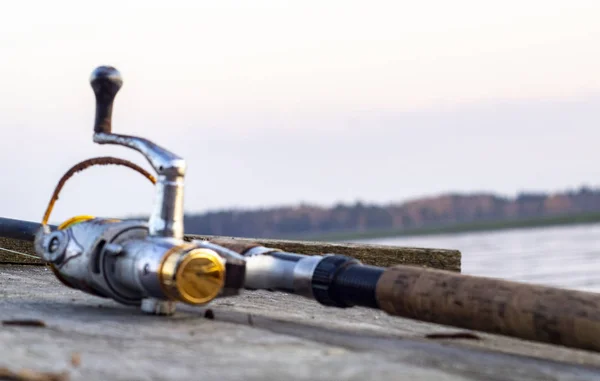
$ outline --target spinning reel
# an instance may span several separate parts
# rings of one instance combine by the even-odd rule
[[[205,242],[184,242],[183,209],[183,197],[186,163],[182,158],[144,138],[112,133],[112,113],[114,100],[123,83],[120,73],[113,67],[103,66],[97,68],[91,75],[90,82],[96,98],[96,112],[93,139],[97,144],[116,144],[133,149],[141,153],[148,161],[157,174],[156,178],[134,164],[116,158],[98,158],[85,161],[72,168],[59,183],[35,240],[35,252],[47,262],[58,279],[68,286],[99,296],[111,298],[124,304],[139,305],[145,313],[170,314],[174,312],[175,301],[196,305],[207,303],[219,295],[237,293],[243,286],[245,261],[241,255],[221,247],[207,247]],[[75,217],[60,225],[57,231],[51,231],[47,224],[50,212],[60,190],[70,175],[80,170],[96,164],[113,164],[124,165],[141,173],[155,184],[155,204],[148,221],[107,219],[84,216]],[[235,277],[225,275],[236,273]]]

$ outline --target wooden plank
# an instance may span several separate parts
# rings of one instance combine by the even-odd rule
[[[398,264],[415,265],[451,271],[460,272],[461,268],[461,253],[457,250],[452,250],[421,248],[401,247],[365,244],[347,243],[331,243],[285,240],[263,239],[251,239],[245,238],[187,235],[185,240],[201,239],[232,238],[244,241],[254,241],[266,246],[290,252],[308,255],[314,255],[332,253],[352,256],[367,264],[385,267]],[[19,252],[31,255],[35,255],[32,242],[28,241],[0,237],[0,248]],[[0,263],[43,264],[38,259],[17,255],[0,249]]]
[[[457,250],[430,248],[420,248],[350,243],[334,243],[288,240],[266,239],[251,239],[247,238],[188,235],[185,240],[199,239],[208,240],[219,238],[228,238],[248,242],[256,242],[266,247],[279,249],[283,251],[307,255],[318,255],[330,253],[352,256],[366,264],[384,267],[401,264],[408,265],[414,265],[458,272],[461,270],[461,253]]]
[[[35,256],[35,254],[32,241],[21,240],[10,238],[0,237],[0,263],[9,263],[32,264],[43,264],[43,262],[37,259],[10,252],[12,251],[33,256]]]

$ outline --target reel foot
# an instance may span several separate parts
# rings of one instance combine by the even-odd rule
[[[154,298],[146,298],[142,300],[141,309],[144,313],[148,314],[157,315],[174,315],[176,308],[176,302],[172,301],[159,300]]]

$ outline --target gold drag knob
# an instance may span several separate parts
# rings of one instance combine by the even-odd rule
[[[214,251],[209,249],[197,248],[185,251],[184,247],[179,246],[167,253],[164,258],[159,273],[161,283],[163,290],[169,298],[189,304],[199,305],[207,303],[214,299],[221,291],[224,285],[225,275],[225,268],[222,258]]]

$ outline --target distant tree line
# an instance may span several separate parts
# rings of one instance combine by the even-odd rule
[[[359,202],[348,204],[341,203],[329,208],[310,205],[249,210],[223,210],[194,215],[187,214],[184,221],[187,233],[249,237],[295,237],[342,232],[364,232],[370,230],[395,229],[399,230],[442,226],[464,223],[489,222],[594,212],[600,212],[600,191],[585,187],[576,190],[553,194],[535,193],[523,193],[514,198],[508,198],[486,193],[468,194],[447,194],[435,197],[419,199],[397,204],[378,205]]]

